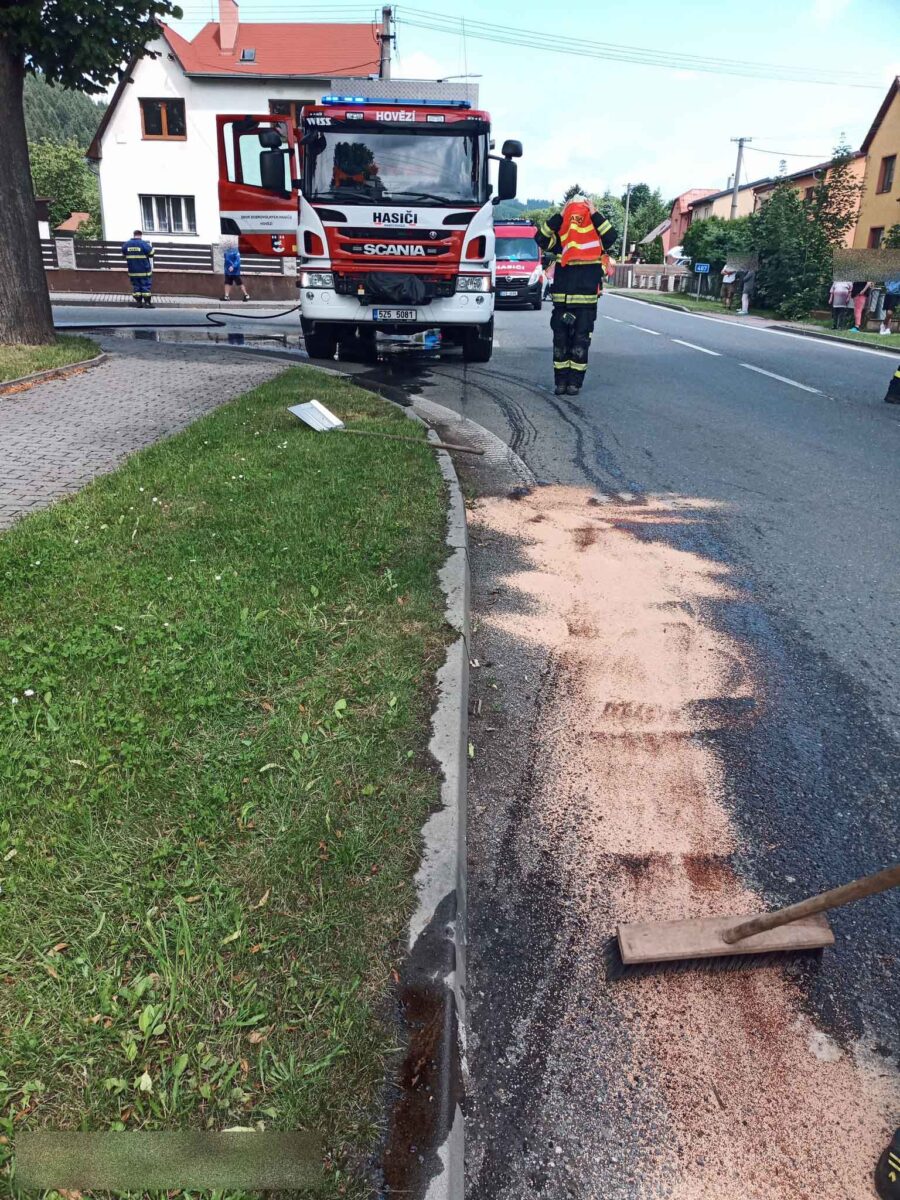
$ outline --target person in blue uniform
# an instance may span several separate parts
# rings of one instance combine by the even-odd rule
[[[142,230],[135,230],[132,237],[122,245],[122,253],[126,260],[127,271],[131,282],[133,298],[138,306],[152,307],[152,261],[154,252],[152,244],[143,239]]]

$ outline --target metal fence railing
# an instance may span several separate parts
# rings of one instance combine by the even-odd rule
[[[210,272],[214,267],[211,244],[197,243],[154,243],[154,268],[162,270],[199,271]],[[121,269],[123,265],[121,242],[75,239],[74,245],[75,261],[77,269]]]

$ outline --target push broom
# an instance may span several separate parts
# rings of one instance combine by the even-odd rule
[[[900,862],[870,876],[861,878],[781,909],[747,918],[733,916],[620,924],[617,928],[618,946],[622,964],[626,966],[738,955],[817,950],[833,944],[834,935],[823,913],[863,898],[900,886]]]

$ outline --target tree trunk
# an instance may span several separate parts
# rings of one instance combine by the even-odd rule
[[[23,106],[24,64],[21,56],[12,54],[4,39],[0,38],[0,187],[0,343],[46,344],[53,341],[55,337],[47,283],[42,263],[40,239],[30,172]]]

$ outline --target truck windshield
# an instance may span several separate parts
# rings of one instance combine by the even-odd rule
[[[523,237],[497,236],[496,241],[496,258],[508,261],[536,262],[539,257],[539,250],[537,244],[530,238]]]
[[[342,200],[348,202],[408,205],[413,203],[438,205],[483,203],[487,198],[483,146],[484,136],[476,134],[438,135],[427,133],[346,129],[321,132],[304,156],[304,193],[309,200]]]

